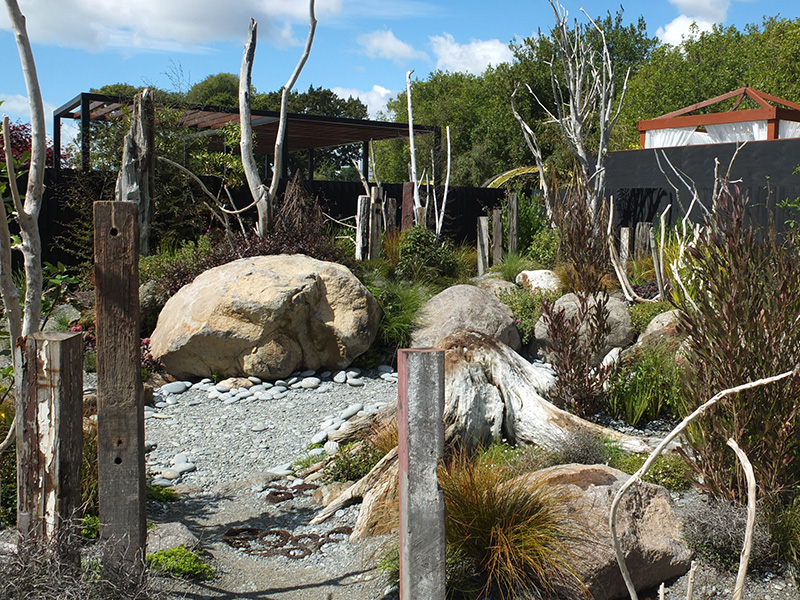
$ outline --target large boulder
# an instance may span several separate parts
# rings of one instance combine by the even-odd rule
[[[446,289],[429,300],[422,309],[419,328],[413,333],[411,347],[436,347],[445,336],[456,330],[465,329],[486,334],[495,338],[517,351],[521,348],[521,343],[514,316],[510,308],[497,299],[494,293],[471,285],[457,285]]]
[[[344,368],[369,347],[378,333],[379,311],[376,300],[346,267],[300,255],[275,255],[240,259],[206,271],[172,297],[160,313],[157,326],[151,337],[151,353],[162,361],[167,371],[178,378],[216,374],[224,377],[244,375],[270,379],[285,377],[297,369]]]
[[[605,340],[605,345],[597,358],[598,362],[613,348],[624,348],[633,342],[636,336],[626,305],[622,300],[609,296],[607,300],[608,320],[610,330]],[[578,310],[580,300],[576,294],[571,293],[563,296],[554,303],[554,310],[563,310],[567,317],[572,317]],[[545,350],[553,343],[547,332],[547,327],[542,316],[537,322],[534,329],[534,336],[537,347]],[[594,306],[597,297],[592,295],[589,299],[589,306]]]
[[[621,486],[631,476],[605,465],[584,465],[570,464],[557,466],[523,476],[549,486],[564,485],[570,499],[570,512],[576,515],[576,523],[585,530],[576,548],[577,559],[575,564],[579,574],[588,587],[594,600],[611,600],[629,597],[620,572],[612,544],[608,520],[612,500]],[[628,568],[637,591],[647,590],[688,571],[693,553],[681,537],[682,523],[675,511],[669,493],[661,486],[640,482],[628,490],[620,502],[616,521],[618,535]]]

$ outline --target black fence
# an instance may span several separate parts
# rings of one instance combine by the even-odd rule
[[[716,167],[721,175],[725,175],[737,148],[736,143],[611,152],[606,161],[606,193],[614,197],[616,226],[632,226],[641,221],[656,222],[667,205],[672,204],[667,222],[674,224],[684,217],[693,197],[686,183],[694,185],[702,202],[708,207],[713,193]],[[748,217],[761,225],[768,225],[773,214],[776,227],[782,229],[789,214],[778,205],[783,201],[800,198],[800,175],[793,174],[800,161],[800,139],[749,142],[740,148],[731,168],[730,179],[748,200]],[[692,218],[697,221],[702,213],[699,208],[692,211]]]
[[[43,260],[49,262],[61,261],[68,264],[73,261],[59,245],[65,231],[65,224],[75,219],[86,218],[71,210],[64,198],[63,189],[80,184],[81,192],[99,199],[111,199],[116,174],[91,171],[86,177],[79,171],[61,169],[57,177],[54,169],[47,169],[45,194],[39,220],[43,251]],[[501,205],[505,197],[505,191],[496,189],[464,187],[451,187],[449,190],[443,234],[457,243],[476,243],[477,217],[487,215],[490,210]],[[312,181],[304,183],[309,191],[318,199],[327,213],[336,218],[343,218],[355,215],[358,196],[366,193],[361,182]],[[403,184],[384,184],[387,195],[397,200],[397,222],[399,226],[403,194]],[[240,209],[252,203],[248,188],[244,187],[233,191],[234,204]],[[211,177],[205,182],[213,190],[218,183]],[[437,188],[438,197],[441,201],[443,189]],[[423,187],[421,192],[424,203],[426,193]],[[255,208],[249,216],[255,217]],[[428,223],[433,224],[432,214]]]

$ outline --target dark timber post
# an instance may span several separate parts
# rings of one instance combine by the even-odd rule
[[[414,221],[415,217],[414,210],[414,184],[411,182],[405,182],[403,185],[403,190],[401,212],[401,230],[404,231],[414,226]]]
[[[360,195],[357,202],[356,225],[356,241],[355,256],[356,260],[364,260],[368,258],[369,246],[369,230],[370,208],[370,196],[364,195]]]
[[[443,494],[438,485],[437,469],[444,447],[443,409],[444,405],[444,351],[429,348],[418,350],[399,350],[398,355],[398,434],[400,522],[400,600],[443,600],[445,596],[445,510]]]
[[[94,207],[94,232],[97,330],[97,363],[99,494],[101,529],[101,539],[105,542],[103,566],[112,574],[119,569],[130,572],[142,568],[146,541],[143,398],[140,365],[140,321],[138,287],[138,206],[129,202],[95,202]]]
[[[379,186],[373,186],[371,189],[371,197],[369,215],[369,236],[367,258],[371,260],[380,258],[383,193],[383,189]]]
[[[24,344],[20,423],[17,429],[17,471],[18,493],[17,528],[22,539],[36,539],[43,542],[52,542],[63,534],[78,534],[78,509],[80,505],[80,470],[82,458],[82,408],[83,346],[81,333],[35,333],[26,338]]]
[[[518,195],[512,192],[508,196],[508,252],[511,254],[519,254],[519,237],[518,228],[519,202]]]
[[[493,209],[492,214],[492,223],[493,227],[492,238],[492,264],[496,266],[502,262],[503,256],[503,234],[502,211],[501,209]]]

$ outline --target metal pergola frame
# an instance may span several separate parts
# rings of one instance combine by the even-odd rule
[[[313,179],[313,150],[358,143],[362,144],[362,167],[364,176],[368,178],[369,164],[368,143],[372,141],[407,138],[409,134],[408,124],[289,113],[287,117],[287,124],[284,153],[309,149],[309,177]],[[90,121],[119,119],[133,102],[133,98],[102,94],[83,92],[54,111],[53,132],[56,170],[60,170],[61,144],[61,119],[79,120],[81,133],[81,168],[87,171],[90,167]],[[178,123],[193,131],[191,136],[214,136],[220,128],[231,122],[239,122],[239,108],[180,104],[173,108],[182,112]],[[264,154],[272,155],[274,148],[280,114],[276,112],[252,109],[252,123],[255,136],[255,146]],[[414,134],[434,134],[437,146],[441,140],[440,127],[414,124]]]

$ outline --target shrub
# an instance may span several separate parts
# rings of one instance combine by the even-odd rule
[[[427,228],[416,226],[407,230],[402,236],[399,246],[397,269],[398,276],[404,279],[415,281],[441,277],[455,277],[457,273],[458,262],[455,257],[452,247],[447,243],[441,243],[437,241],[433,232]]]
[[[533,291],[519,286],[513,289],[503,290],[498,293],[499,300],[508,306],[514,315],[522,343],[527,344],[532,337],[536,323],[541,316],[544,303],[553,301],[557,299],[559,293],[540,290]]]
[[[608,413],[617,418],[622,417],[628,425],[637,426],[640,422],[654,420],[665,410],[676,411],[682,404],[681,396],[682,374],[684,370],[677,365],[674,345],[665,343],[637,347],[630,356],[624,359],[610,379],[610,390],[608,396]]]
[[[99,517],[87,515],[81,521],[81,537],[92,540],[99,538],[100,528],[100,524]]]
[[[637,333],[643,332],[655,316],[673,309],[673,305],[665,301],[660,302],[655,302],[651,303],[645,302],[638,303],[628,308],[632,324]]]
[[[612,370],[607,366],[594,366],[605,345],[605,340],[609,331],[607,303],[608,295],[602,292],[592,297],[584,293],[577,293],[578,303],[577,311],[570,315],[563,309],[556,309],[554,303],[543,303],[542,316],[551,343],[546,350],[547,357],[558,377],[550,397],[557,405],[580,415],[589,415],[598,411],[605,397],[604,385]]]
[[[699,556],[720,569],[729,570],[735,569],[739,562],[744,539],[747,509],[741,504],[712,499],[706,502],[696,502],[688,507],[689,511],[685,518],[684,535],[687,542]],[[768,525],[763,519],[757,517],[750,558],[750,568],[757,570],[771,566],[771,540]]]
[[[0,528],[3,528],[16,525],[16,495],[17,491],[16,470],[16,457],[15,444],[12,443],[8,450],[0,456]],[[14,416],[14,410],[3,404],[0,408],[0,440],[5,440]]]
[[[175,490],[165,487],[160,486],[148,485],[146,491],[147,498],[153,500],[160,502],[172,502],[180,500],[180,495]]]
[[[468,561],[471,568],[482,580],[481,597],[488,592],[507,598],[555,594],[562,590],[569,590],[572,597],[577,597],[583,587],[572,566],[574,558],[572,548],[579,535],[574,515],[569,514],[563,493],[556,487],[546,487],[524,477],[514,479],[514,469],[480,457],[471,458],[459,451],[439,471],[439,480],[445,496],[447,541],[450,546]]]
[[[800,239],[794,230],[779,239],[773,227],[763,229],[745,223],[746,202],[724,181],[713,211],[706,217],[696,242],[686,248],[686,288],[703,290],[689,298],[675,293],[675,299],[681,311],[677,331],[685,336],[689,367],[685,381],[686,413],[721,390],[793,369],[800,361]],[[743,501],[746,496],[746,482],[734,456],[725,446],[727,438],[736,439],[753,464],[760,494],[768,500],[800,484],[800,415],[796,401],[800,394],[800,378],[792,378],[779,384],[760,387],[729,396],[687,430],[686,437],[693,459],[692,463],[705,488],[720,498]]]
[[[329,482],[338,481],[342,482],[351,481],[357,481],[369,473],[372,468],[378,463],[385,453],[367,440],[358,441],[340,447],[332,462],[325,469],[325,480]]]
[[[380,279],[374,282],[368,282],[367,287],[375,297],[381,309],[382,313],[378,334],[376,341],[382,351],[393,358],[398,348],[409,347],[413,330],[417,324],[420,311],[432,294],[430,287],[422,283],[409,283]]]
[[[546,454],[546,463],[541,467],[573,463],[587,465],[608,464],[623,452],[615,442],[593,433],[580,431],[572,433],[563,442],[559,450]]]
[[[542,268],[550,269],[554,268],[559,259],[560,238],[558,230],[548,226],[534,233],[527,251],[529,257]]]
[[[204,563],[199,553],[188,549],[182,545],[181,546],[156,552],[147,556],[145,560],[148,567],[154,571],[179,577],[205,580],[213,578],[215,570],[209,565]]]

